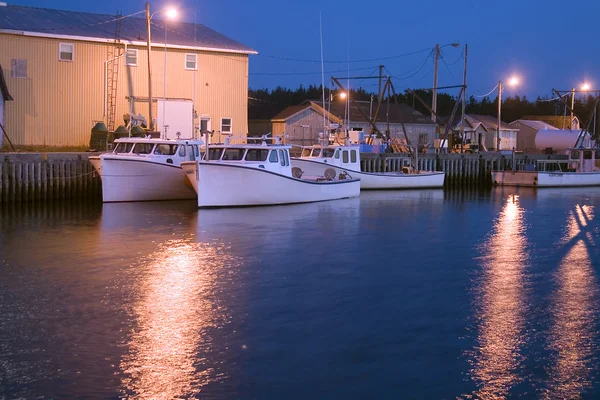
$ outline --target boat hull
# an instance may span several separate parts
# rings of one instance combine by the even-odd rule
[[[315,175],[322,176],[326,168],[334,168],[338,175],[345,170],[351,177],[360,179],[361,190],[396,189],[443,188],[445,176],[445,172],[423,172],[416,174],[407,174],[399,172],[377,173],[368,173],[350,170],[327,164],[303,159],[293,158],[291,162],[292,166],[298,167],[303,171],[303,175]]]
[[[229,207],[273,205],[316,202],[355,197],[360,194],[360,181],[356,179],[335,181],[312,181],[294,178],[254,167],[221,163],[196,162],[196,171],[190,170],[190,163],[185,163],[186,175],[190,180],[197,179],[198,208],[213,207]]]
[[[502,186],[533,187],[572,187],[595,186],[600,186],[600,172],[539,172],[517,171],[492,171],[492,181],[495,185]]]
[[[184,176],[180,166],[155,162],[117,157],[98,156],[90,158],[90,162],[101,177],[103,202],[126,202],[194,199],[196,194],[193,188]]]

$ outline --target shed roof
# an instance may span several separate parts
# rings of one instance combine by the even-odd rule
[[[273,117],[272,121],[284,121],[289,118],[307,109],[311,108],[316,112],[326,116],[332,121],[334,121],[338,123],[342,123],[341,119],[337,118],[333,112],[329,112],[321,107],[321,104],[312,101],[308,101],[299,105],[289,106]]]
[[[434,125],[434,122],[427,116],[412,108],[406,104],[402,103],[389,103],[389,123],[396,123],[417,124],[426,125]],[[377,104],[373,102],[372,109],[370,101],[355,101],[350,103],[350,123],[367,123],[369,119],[364,116],[374,116]],[[345,102],[331,102],[331,104],[326,102],[326,106],[333,115],[343,119],[345,114]],[[387,104],[383,103],[381,107],[377,121],[379,123],[386,121]],[[322,101],[309,101],[321,106]]]
[[[115,15],[98,14],[31,7],[9,5],[0,7],[0,33],[10,33],[31,36],[61,38],[68,38],[75,40],[110,42],[114,41],[115,37],[117,19]],[[240,43],[201,24],[196,24],[180,21],[167,21],[167,47],[185,48],[247,54],[257,54],[255,50]],[[145,12],[140,12],[132,15],[120,17],[121,27],[120,40],[126,43],[144,45],[147,40],[146,18],[140,18]],[[165,45],[165,21],[153,18],[151,24],[151,34],[152,44],[158,44]]]
[[[517,123],[521,123],[539,131],[540,130],[556,130],[557,128],[547,123],[546,122],[533,120],[520,119],[510,123],[510,125]]]
[[[567,128],[568,129],[571,125],[571,120],[570,115],[565,116],[561,115],[557,116],[549,115],[527,115],[522,117],[522,119],[527,120],[543,121],[553,126],[558,129],[563,129]],[[575,115],[574,120],[579,121],[579,120]]]

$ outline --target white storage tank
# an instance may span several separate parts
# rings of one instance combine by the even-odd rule
[[[554,152],[565,150],[569,148],[573,148],[576,144],[578,138],[581,133],[581,130],[539,130],[536,135],[535,140],[535,148],[542,150],[549,148],[552,148]],[[589,145],[590,136],[588,132],[585,132],[585,145]]]

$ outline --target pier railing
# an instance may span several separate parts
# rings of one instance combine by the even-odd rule
[[[419,154],[417,160],[419,171],[442,171],[446,172],[445,186],[471,186],[484,187],[491,186],[491,171],[513,169],[517,170],[528,169],[527,165],[536,165],[538,160],[566,160],[566,155],[526,154],[512,154],[488,153],[473,154],[442,153],[438,154]],[[375,154],[361,153],[361,167],[364,172],[395,172],[402,171],[403,167],[411,165],[412,159],[408,154],[394,153]]]
[[[96,153],[5,153],[0,155],[0,204],[33,202],[58,200],[101,199],[101,183],[99,177],[88,160],[89,156]]]

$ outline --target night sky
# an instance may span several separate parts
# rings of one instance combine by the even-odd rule
[[[433,60],[431,51],[436,44],[460,43],[460,48],[444,47],[439,65],[439,86],[459,85],[462,80],[462,45],[468,44],[468,95],[482,95],[490,91],[500,79],[506,81],[515,73],[522,80],[518,88],[505,88],[505,95],[551,96],[551,88],[566,90],[587,81],[595,88],[600,85],[600,39],[599,34],[600,2],[595,0],[569,2],[554,0],[491,0],[416,1],[314,0],[295,1],[279,0],[174,0],[170,2],[151,2],[152,12],[168,5],[180,9],[180,17],[190,22],[196,21],[257,50],[259,55],[250,56],[250,87],[254,89],[284,86],[294,89],[300,85],[321,84],[319,14],[322,14],[326,86],[331,75],[338,77],[355,76],[376,76],[377,65],[384,64],[398,91],[408,88],[431,88],[433,79]],[[119,9],[125,15],[144,9],[145,1],[130,1],[106,0],[99,2],[27,0],[13,1],[8,0],[9,4],[109,14],[115,14]],[[376,80],[354,81],[368,91],[376,91]]]

